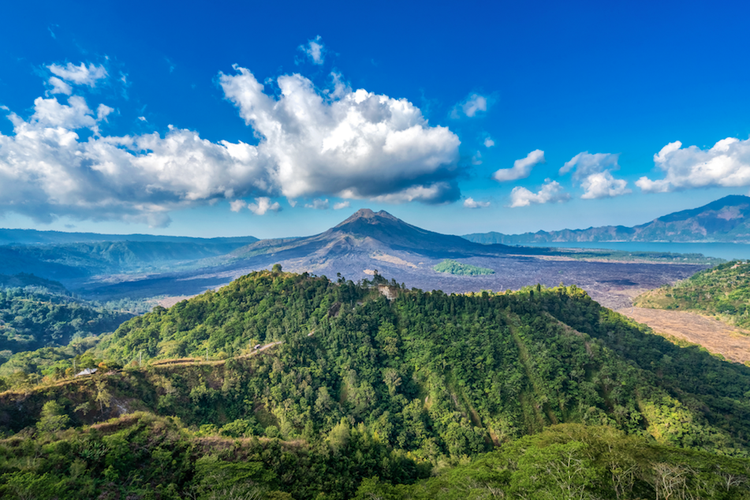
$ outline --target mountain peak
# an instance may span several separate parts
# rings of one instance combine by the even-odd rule
[[[367,223],[375,223],[381,220],[400,221],[398,218],[383,210],[376,212],[367,208],[363,208],[354,213],[348,218],[335,227],[339,227],[359,221]]]

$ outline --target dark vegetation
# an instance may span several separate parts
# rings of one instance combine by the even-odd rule
[[[74,298],[61,290],[56,293],[45,287],[26,286],[22,288],[0,288],[0,355],[6,358],[13,353],[33,350],[48,346],[65,346],[74,339],[96,335],[114,330],[124,321],[132,317],[129,313],[111,311]]]
[[[476,275],[485,275],[494,274],[494,270],[466,264],[460,263],[454,260],[448,259],[434,266],[433,269],[437,272],[459,275],[467,275],[471,276]]]
[[[634,304],[640,307],[674,310],[686,310],[716,316],[728,323],[744,328],[750,328],[750,262],[733,261],[697,273],[691,277],[672,286],[667,285],[655,290],[650,291],[636,298]]]
[[[750,368],[721,361],[694,347],[680,348],[601,306],[576,287],[532,287],[515,293],[455,295],[406,289],[379,276],[360,283],[284,273],[279,268],[242,277],[226,287],[128,321],[90,350],[57,348],[16,359],[17,372],[2,379],[12,390],[0,394],[0,427],[7,437],[0,442],[0,495],[33,498],[118,497],[149,498],[492,498],[696,498],[747,498],[748,470]],[[99,368],[95,376],[72,378],[73,365]],[[34,369],[34,357],[53,360]],[[397,295],[389,301],[381,292]]]

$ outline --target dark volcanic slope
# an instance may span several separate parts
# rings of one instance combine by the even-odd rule
[[[232,259],[242,259],[264,254],[272,254],[278,259],[285,259],[314,256],[329,258],[353,253],[366,253],[375,251],[406,252],[426,256],[469,256],[519,253],[519,249],[513,249],[505,245],[494,245],[488,246],[475,243],[458,236],[441,234],[423,229],[409,224],[384,211],[374,212],[369,209],[361,209],[340,224],[318,235],[303,238],[272,240],[263,240],[238,249],[231,254]]]
[[[518,244],[564,242],[644,241],[667,241],[674,242],[717,241],[750,243],[750,196],[731,195],[720,199],[699,208],[677,212],[660,217],[648,223],[633,227],[617,226],[605,226],[580,230],[565,230],[548,232],[542,231],[517,235],[508,235],[495,232],[470,234],[463,237],[471,241],[486,244]]]

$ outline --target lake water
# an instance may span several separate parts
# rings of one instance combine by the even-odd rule
[[[741,259],[750,259],[750,244],[732,243],[677,243],[655,242],[568,242],[566,243],[559,243],[527,244],[523,246],[566,248],[592,248],[628,251],[640,251],[686,253],[699,253],[709,257],[715,257],[728,260]]]

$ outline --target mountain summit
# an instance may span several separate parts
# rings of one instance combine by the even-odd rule
[[[447,235],[423,229],[407,223],[385,211],[375,212],[369,209],[360,209],[341,223],[320,235],[321,238],[337,238],[345,235],[360,239],[369,239],[370,243],[396,250],[407,251],[424,255],[433,255],[437,252],[450,254],[463,253],[486,253],[486,249],[473,244],[467,245],[465,239],[454,235]]]
[[[659,217],[650,222],[633,227],[619,226],[603,226],[579,230],[543,231],[513,235],[508,235],[495,232],[471,234],[463,236],[468,240],[479,243],[490,244],[500,243],[509,245],[535,243],[572,242],[616,242],[629,241],[652,242],[727,242],[750,243],[750,196],[730,195],[698,208],[680,211]]]
[[[321,262],[335,256],[340,257],[344,255],[353,256],[359,255],[366,257],[373,254],[403,252],[418,256],[437,257],[453,257],[507,253],[509,249],[504,245],[494,245],[490,247],[471,242],[462,237],[429,231],[407,223],[385,211],[375,212],[369,209],[360,209],[351,216],[332,228],[322,233],[308,237],[276,240],[264,240],[241,248],[232,253],[233,258],[244,258],[265,254],[272,254],[280,260],[291,259],[301,259]]]

